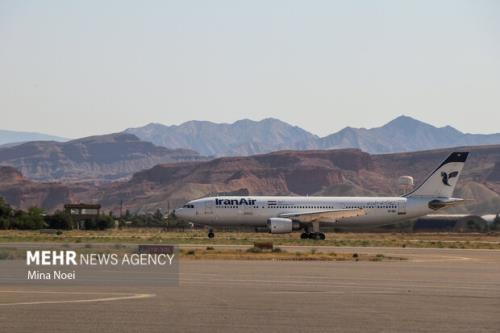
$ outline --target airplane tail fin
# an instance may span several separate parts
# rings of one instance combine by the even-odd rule
[[[453,192],[457,183],[463,167],[469,153],[467,152],[453,152],[434,172],[430,174],[424,182],[411,192],[405,195],[405,197],[414,197],[418,196],[433,197],[444,197],[448,198],[452,197]]]

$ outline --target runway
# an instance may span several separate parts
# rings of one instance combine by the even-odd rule
[[[180,264],[180,286],[151,286],[139,276],[133,285],[103,286],[96,280],[92,284],[63,286],[27,284],[20,285],[7,280],[0,283],[0,326],[4,332],[48,332],[61,331],[84,332],[206,332],[430,332],[498,332],[500,328],[500,251],[479,250],[362,248],[331,248],[337,252],[343,251],[405,256],[408,261],[364,262],[200,261],[183,260]]]

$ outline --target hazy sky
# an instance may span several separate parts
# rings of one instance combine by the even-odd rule
[[[376,128],[402,113],[438,126],[451,125],[463,131],[483,133],[500,132],[500,1],[421,1],[306,1],[238,0],[118,1],[40,1],[0,0],[0,129],[36,131],[69,137],[114,132],[152,122],[178,124],[191,119],[230,122],[243,118],[257,119],[275,117],[320,135],[328,134],[347,126]]]

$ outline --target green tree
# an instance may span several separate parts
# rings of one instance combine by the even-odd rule
[[[43,209],[36,207],[32,207],[28,209],[28,215],[32,225],[34,229],[38,229],[47,227],[47,225],[45,222]]]
[[[492,230],[500,230],[500,214],[497,214],[494,221],[492,226]]]
[[[65,212],[60,211],[56,211],[54,214],[46,216],[45,219],[46,223],[48,224],[49,228],[55,229],[59,229],[70,230],[75,228],[75,223],[71,215]]]
[[[156,220],[161,221],[163,221],[164,217],[163,214],[162,214],[160,209],[157,209],[154,214],[153,216]]]
[[[30,207],[27,212],[20,210],[15,211],[12,222],[11,226],[16,229],[21,229],[25,230],[30,229],[41,229],[47,227],[47,225],[44,218],[44,214],[42,209],[35,207]]]
[[[170,214],[167,219],[167,223],[168,227],[179,228],[185,228],[190,226],[190,224],[186,221],[182,219],[177,218],[174,214]]]
[[[104,230],[109,228],[113,228],[115,226],[115,222],[113,217],[109,215],[100,215],[96,220],[96,228],[100,230]]]
[[[0,229],[9,229],[11,224],[10,218],[8,217],[0,217]]]
[[[10,217],[12,213],[12,209],[10,205],[5,201],[3,197],[0,197],[0,218]]]
[[[92,219],[89,219],[84,221],[84,228],[87,230],[93,230],[97,229],[97,224],[96,220]]]

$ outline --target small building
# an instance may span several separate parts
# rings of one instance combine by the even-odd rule
[[[70,214],[74,220],[76,224],[77,229],[85,229],[85,225],[87,222],[95,222],[100,214],[101,204],[88,204],[80,203],[78,204],[65,204],[64,207],[66,213]]]

